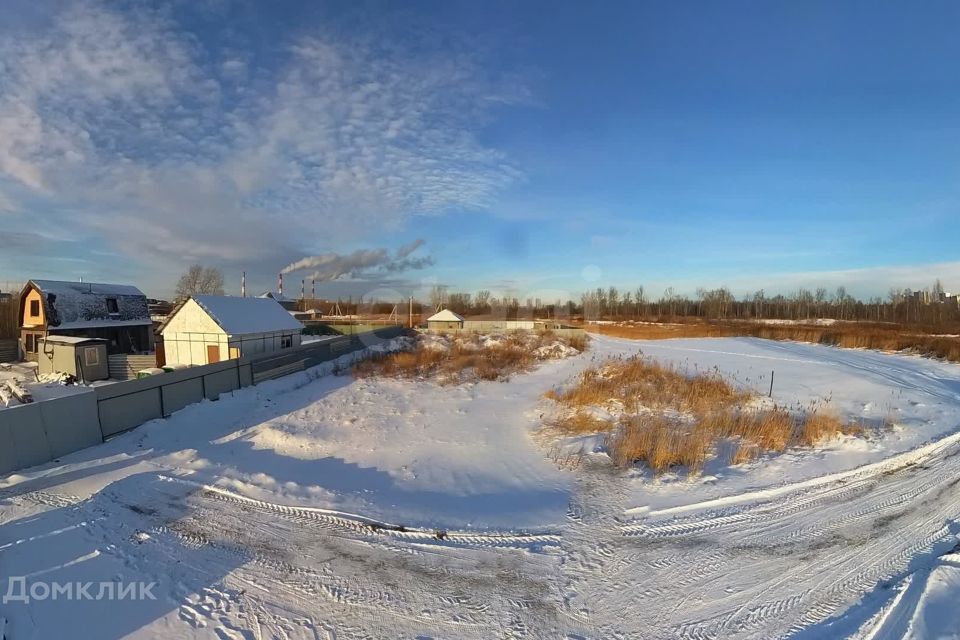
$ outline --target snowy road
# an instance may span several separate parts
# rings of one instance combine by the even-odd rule
[[[600,340],[591,356],[543,367],[508,384],[449,389],[389,381],[293,380],[192,409],[45,468],[0,483],[0,596],[12,575],[30,580],[155,581],[157,600],[138,602],[43,602],[2,604],[0,616],[10,619],[10,640],[25,638],[618,638],[928,638],[960,629],[955,603],[960,589],[960,556],[952,555],[960,528],[960,367],[909,357],[749,340],[695,340],[652,343]],[[895,411],[900,429],[866,441],[840,441],[822,450],[799,451],[734,469],[717,465],[699,481],[616,474],[596,456],[575,471],[557,469],[529,432],[539,417],[543,390],[564,381],[596,357],[635,351],[639,345],[649,354],[721,369],[755,384],[774,361],[783,401],[803,402],[830,393],[842,411],[868,418]],[[492,501],[500,511],[486,519],[482,501]],[[560,494],[568,505],[557,515],[552,504]],[[530,512],[529,500],[546,500],[547,507]],[[524,525],[503,527],[513,512]]]

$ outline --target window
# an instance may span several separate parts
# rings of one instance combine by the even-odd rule
[[[106,304],[108,313],[113,314],[118,314],[119,312],[118,303],[116,298],[106,298]]]
[[[30,300],[30,317],[40,317],[40,300]]]
[[[89,347],[84,350],[84,361],[86,366],[97,366],[100,364],[99,355],[99,350],[95,347]]]
[[[28,353],[37,353],[37,345],[38,343],[36,334],[26,334],[25,339],[25,348]]]
[[[281,349],[292,348],[292,336],[281,336]]]

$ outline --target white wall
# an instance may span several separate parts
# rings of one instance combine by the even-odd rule
[[[179,310],[163,329],[164,351],[167,364],[207,365],[207,345],[217,345],[220,349],[220,361],[231,358],[230,348],[238,349],[241,355],[253,355],[281,351],[281,340],[283,336],[290,336],[293,348],[301,344],[301,334],[296,331],[269,332],[236,336],[228,336],[200,305],[193,300],[189,300]]]
[[[183,364],[198,365],[207,364],[207,345],[217,345],[220,350],[220,361],[229,359],[229,346],[228,337],[224,334],[192,333],[173,333],[164,331],[164,353],[167,364]]]
[[[231,348],[239,350],[239,355],[254,355],[282,351],[281,345],[283,336],[291,337],[291,347],[300,346],[302,338],[300,334],[289,331],[257,334],[248,334],[240,336],[228,336],[221,334],[195,333],[173,333],[166,330],[163,332],[165,357],[168,364],[174,363],[195,365],[207,364],[207,345],[217,345],[220,349],[220,361],[231,358]]]

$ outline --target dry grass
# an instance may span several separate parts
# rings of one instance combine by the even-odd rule
[[[514,374],[531,370],[541,360],[551,356],[536,353],[539,348],[560,345],[571,346],[579,351],[585,349],[589,340],[587,336],[560,337],[551,332],[535,332],[517,331],[497,336],[495,341],[485,344],[481,334],[460,334],[454,337],[420,336],[411,350],[377,357],[362,361],[353,366],[356,377],[382,376],[415,379],[433,378],[444,384],[454,384],[474,380],[505,380]]]
[[[673,367],[636,357],[611,361],[599,367],[589,368],[582,373],[578,384],[564,392],[553,392],[552,397],[560,403],[572,408],[602,405],[612,398],[622,403],[626,413],[635,413],[642,408],[653,409],[667,409],[704,414],[718,407],[729,407],[749,399],[750,395],[735,388],[715,372],[689,376]]]
[[[806,325],[771,325],[747,322],[713,322],[695,321],[687,323],[659,323],[612,325],[590,325],[583,327],[590,332],[634,339],[652,339],[748,336],[776,340],[788,340],[814,343],[849,348],[859,348],[886,351],[906,351],[950,361],[960,362],[960,338],[947,337],[922,333],[915,328],[871,323],[839,323],[828,326]]]
[[[812,446],[841,434],[862,433],[860,426],[845,424],[825,407],[797,413],[781,408],[755,409],[750,406],[755,398],[752,394],[737,389],[716,372],[687,375],[671,367],[641,358],[612,361],[584,372],[575,386],[563,392],[553,392],[546,394],[567,409],[566,414],[555,425],[563,434],[607,433],[606,444],[613,463],[624,468],[641,462],[657,474],[683,466],[690,475],[699,473],[722,439],[732,443],[731,464],[740,464],[754,459],[764,452],[782,452],[790,447]],[[611,422],[598,419],[589,412],[592,408],[605,406],[622,408],[619,418]]]

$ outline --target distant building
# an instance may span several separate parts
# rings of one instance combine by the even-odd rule
[[[5,292],[0,291],[0,304],[11,302],[13,297],[11,293]]]
[[[153,299],[147,299],[149,313],[154,322],[161,321],[165,319],[171,312],[174,306],[171,302],[163,300]]]
[[[432,331],[438,331],[459,329],[463,329],[464,323],[464,318],[448,309],[444,309],[439,312],[429,317],[427,320],[428,329]]]
[[[291,299],[276,293],[268,291],[257,297],[260,298],[267,298],[275,301],[288,311],[297,311],[298,307],[298,300],[294,299]]]
[[[19,316],[20,336],[26,359],[37,361],[41,339],[50,336],[72,336],[82,338],[99,338],[107,341],[107,348],[110,353],[145,353],[153,350],[153,334],[146,296],[137,288],[129,285],[40,280],[29,280],[20,295]]]
[[[206,295],[196,295],[181,303],[170,315],[159,330],[162,340],[162,361],[168,364],[202,365],[249,355],[282,351],[300,345],[303,325],[273,299],[265,297],[254,298]]]
[[[321,310],[317,309],[312,309],[304,311],[289,311],[290,314],[298,320],[303,321],[318,321],[323,319],[323,314]]]

